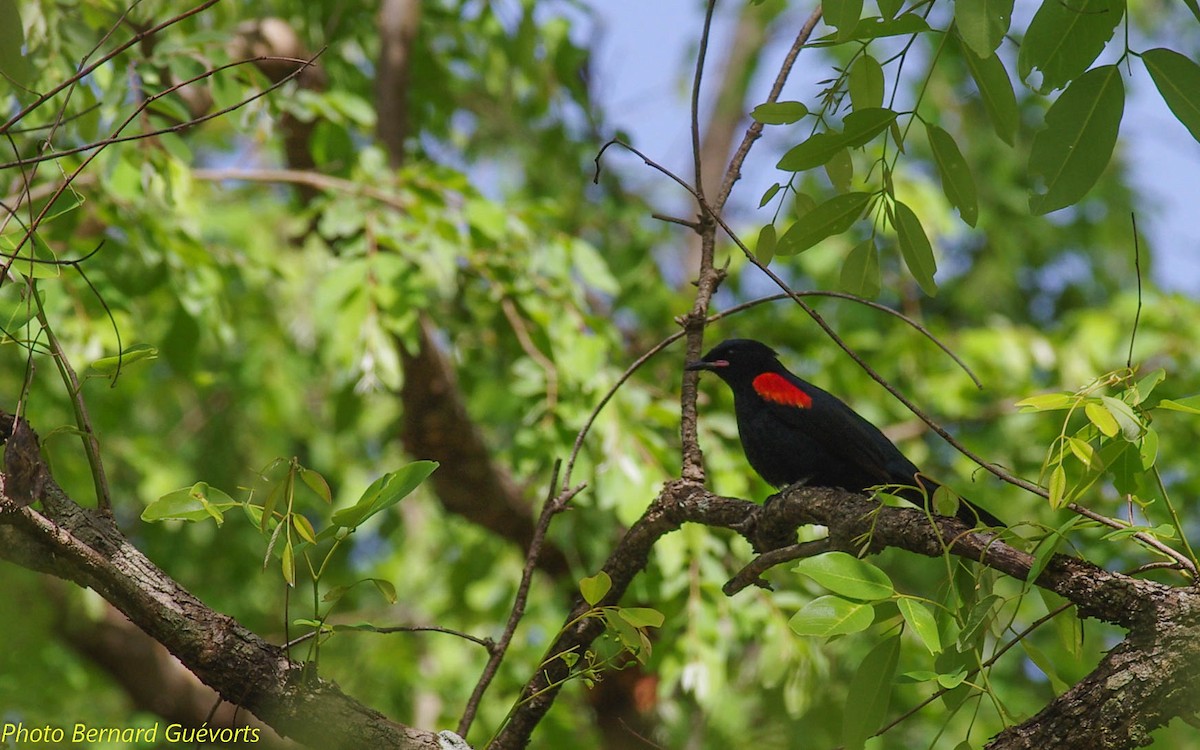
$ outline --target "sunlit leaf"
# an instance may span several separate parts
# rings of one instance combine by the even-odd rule
[[[842,132],[832,131],[817,133],[787,151],[777,164],[780,170],[796,172],[814,168],[822,165],[844,148],[861,146],[885,130],[896,119],[896,113],[890,109],[872,108],[853,112],[844,118]]]
[[[955,23],[961,38],[979,58],[986,58],[993,54],[1000,44],[1009,28],[1014,0],[956,0],[954,5]]]
[[[594,606],[602,600],[612,587],[612,581],[608,574],[603,570],[594,575],[580,580],[580,590],[585,600],[589,605]]]
[[[1074,397],[1066,393],[1047,393],[1025,398],[1014,404],[1024,412],[1031,412],[1068,409],[1075,403]]]
[[[1100,402],[1090,401],[1085,404],[1085,413],[1089,420],[1105,435],[1109,437],[1115,437],[1120,428],[1116,420],[1110,412]]]
[[[644,627],[661,627],[665,619],[662,613],[652,608],[632,607],[623,607],[618,610],[618,615],[627,622],[635,627],[643,628]]]
[[[939,632],[935,617],[925,605],[915,599],[908,597],[901,597],[896,602],[899,609],[906,622],[910,625],[928,651],[932,654],[937,654],[942,650],[942,646]]]
[[[871,563],[843,552],[831,552],[801,560],[794,570],[812,578],[818,583],[832,592],[849,598],[871,601],[886,599],[894,593],[894,588],[890,579],[881,569]]]
[[[797,635],[823,637],[860,632],[868,628],[874,620],[874,608],[870,603],[854,602],[835,596],[820,596],[806,604],[789,620],[789,626]]]

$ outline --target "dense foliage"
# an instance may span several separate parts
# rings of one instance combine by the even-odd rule
[[[675,331],[694,294],[685,228],[657,221],[621,171],[592,164],[612,130],[590,87],[589,8],[575,3],[439,1],[422,4],[408,74],[406,122],[382,121],[374,81],[381,44],[376,3],[220,1],[147,34],[185,9],[155,0],[126,9],[101,1],[0,0],[2,245],[8,265],[0,292],[0,406],[34,425],[56,480],[84,505],[101,493],[76,409],[86,404],[119,525],[141,551],[207,603],[279,643],[321,623],[432,626],[497,638],[508,616],[524,562],[522,546],[441,503],[422,456],[400,441],[417,350],[433,346],[449,360],[464,408],[532,516],[589,417],[633,361]],[[822,88],[753,109],[756,121],[787,132],[776,184],[738,183],[738,196],[762,210],[735,226],[752,252],[796,289],[845,290],[906,312],[966,363],[982,389],[932,341],[898,318],[847,299],[809,299],[859,355],[985,461],[1048,489],[1049,500],[1000,481],[931,433],[786,300],[759,304],[710,325],[709,341],[744,333],[770,342],[797,373],[842,396],[892,435],[917,465],[1016,525],[1028,549],[1071,551],[1114,571],[1164,559],[1148,546],[1062,509],[1068,501],[1133,524],[1191,558],[1200,481],[1192,447],[1200,386],[1200,304],[1149,283],[1157,250],[1132,232],[1128,214],[1147,210],[1129,187],[1118,134],[1129,66],[1144,65],[1180,124],[1200,136],[1200,67],[1185,55],[1198,49],[1196,3],[1129,8],[1117,0],[1043,4],[1024,29],[1007,26],[1013,3],[832,2],[799,64]],[[662,747],[830,747],[855,740],[847,705],[894,718],[941,687],[956,688],[886,733],[876,747],[978,747],[1006,725],[1022,722],[1088,672],[1121,632],[1063,611],[981,672],[971,671],[1062,601],[990,571],[887,551],[855,577],[887,580],[884,588],[838,590],[813,559],[769,573],[774,588],[725,597],[720,588],[753,554],[740,537],[692,524],[663,539],[623,605],[652,638],[641,665],[573,681],[535,734],[537,747],[608,746],[601,687],[633,693],[648,736]],[[678,467],[680,348],[658,354],[619,387],[587,434],[569,481],[588,484],[549,528],[570,572],[535,576],[527,613],[467,739],[481,747],[500,724],[562,622],[565,604]],[[106,615],[98,596],[6,564],[0,632],[0,722],[137,726],[154,722],[79,645]],[[476,644],[439,632],[371,633],[346,629],[294,649],[352,695],[396,720],[426,729],[454,728],[487,656]],[[726,389],[702,385],[701,434],[711,490],[760,500],[770,492],[744,465]],[[866,628],[831,640],[805,634],[804,608],[829,595],[872,611]],[[769,291],[758,268],[725,236],[717,259],[730,265],[717,304],[726,309]],[[792,37],[811,9],[767,0],[770,19]],[[1177,722],[1154,736],[1157,747],[1189,747],[1195,731]],[[285,52],[255,19],[270,18],[296,35]],[[78,402],[55,359],[65,357],[81,379]],[[880,674],[891,702],[863,703]],[[466,469],[442,463],[432,476],[451,483]],[[610,651],[632,641],[615,623]],[[1147,574],[1175,584],[1185,579],[1168,569]]]

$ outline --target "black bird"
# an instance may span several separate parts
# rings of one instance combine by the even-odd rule
[[[940,485],[924,476],[881,431],[838,398],[792,374],[779,363],[776,352],[761,342],[747,339],[729,339],[717,345],[699,361],[686,364],[686,370],[708,370],[715,373],[732,388],[740,439],[749,464],[764,480],[778,489],[799,482],[818,487],[834,487],[860,492],[879,485],[901,485],[888,490],[918,505],[925,505]],[[1005,526],[997,517],[962,499],[956,516],[969,525]]]

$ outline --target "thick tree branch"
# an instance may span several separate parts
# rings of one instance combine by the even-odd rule
[[[1107,571],[1083,560],[1055,554],[1034,582],[1074,603],[1080,615],[1127,627],[1130,636],[1108,655],[1093,673],[1033,718],[996,736],[992,748],[1068,747],[1073,748],[1130,748],[1142,743],[1150,731],[1176,716],[1192,714],[1200,705],[1200,680],[1193,667],[1200,655],[1200,593],[1190,587],[1174,587]],[[740,499],[717,497],[693,482],[670,482],[618,544],[604,566],[614,585],[600,606],[617,605],[634,578],[648,563],[650,551],[660,538],[688,521],[735,530],[765,554],[792,544],[797,526],[815,523],[829,528],[828,547],[853,553],[876,552],[891,546],[924,556],[939,557],[947,551],[1024,581],[1035,566],[1035,558],[988,534],[975,533],[957,519],[938,517],[933,524],[922,509],[883,507],[865,496],[834,489],[797,487],[780,494],[763,507]],[[585,618],[562,631],[544,658],[545,667],[526,684],[520,705],[492,748],[524,748],[534,728],[550,707],[569,672],[562,655],[584,651],[603,631],[605,625],[595,618]],[[565,622],[572,623],[588,606],[578,598]],[[1114,722],[1105,711],[1116,701],[1122,706]],[[1093,710],[1088,721],[1080,721],[1080,715]]]
[[[297,737],[309,745],[327,747],[388,747],[434,750],[439,747],[435,734],[398,724],[342,693],[336,685],[289,661],[283,650],[254,634],[229,617],[214,611],[161,571],[124,538],[109,518],[77,506],[50,480],[41,497],[45,513],[17,506],[0,487],[0,556],[31,569],[46,572],[96,591],[151,637],[161,643],[189,669],[225,699],[244,708],[285,736]]]

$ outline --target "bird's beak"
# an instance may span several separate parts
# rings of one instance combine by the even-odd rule
[[[701,360],[688,363],[685,366],[685,371],[715,371],[723,367],[728,366],[728,362],[724,360],[708,361]]]

